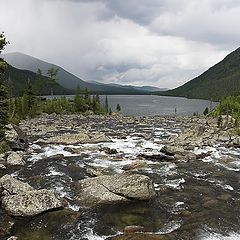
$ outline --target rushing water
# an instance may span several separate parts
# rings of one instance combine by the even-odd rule
[[[172,239],[176,240],[180,239],[215,240],[235,240],[240,239],[240,189],[239,185],[240,179],[240,164],[239,160],[240,150],[218,147],[193,150],[198,153],[211,150],[212,155],[202,160],[169,162],[146,161],[146,165],[141,168],[133,170],[133,172],[148,175],[153,179],[155,188],[158,194],[154,200],[147,202],[134,202],[130,204],[126,204],[89,210],[85,210],[75,201],[74,182],[89,177],[86,169],[90,167],[103,167],[110,173],[123,173],[123,167],[138,160],[139,153],[158,153],[163,146],[158,141],[181,132],[184,124],[170,120],[157,121],[153,119],[150,124],[125,123],[111,120],[100,121],[92,119],[89,124],[92,132],[101,130],[111,135],[113,141],[109,143],[93,144],[84,144],[71,146],[59,145],[41,146],[36,143],[31,144],[32,152],[28,159],[27,166],[17,171],[12,170],[12,175],[17,177],[29,183],[36,188],[45,188],[53,190],[68,200],[71,211],[57,211],[41,215],[34,218],[17,220],[14,234],[22,240],[38,239],[48,240],[52,239],[61,240],[78,240],[82,239],[103,240],[108,236],[112,236],[122,232],[125,226],[132,225],[144,226],[147,231],[156,234],[173,234]],[[117,150],[118,154],[108,155],[99,149],[103,147],[109,147]],[[80,149],[79,154],[72,154],[66,147]],[[231,156],[231,161],[225,159]]]

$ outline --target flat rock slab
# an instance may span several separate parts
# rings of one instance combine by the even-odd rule
[[[52,192],[48,190],[44,189],[40,190],[36,190],[28,184],[16,179],[9,175],[4,175],[0,180],[0,186],[2,198],[2,203],[1,207],[5,209],[8,214],[14,216],[21,216],[25,217],[32,216],[51,210],[63,207],[63,202]]]
[[[1,178],[0,179],[0,186],[3,191],[3,195],[5,195],[5,193],[12,195],[20,193],[34,190],[35,189],[28,184],[16,179],[9,175],[5,175]]]
[[[111,140],[110,138],[103,134],[95,134],[91,136],[85,133],[77,133],[75,134],[64,134],[52,137],[51,137],[45,141],[44,142],[44,143],[51,144],[76,144],[81,143],[79,144],[91,143],[110,142]]]
[[[78,182],[77,187],[77,200],[86,206],[94,206],[102,204],[107,204],[122,203],[127,202],[133,200],[149,200],[155,196],[156,194],[152,181],[150,178],[144,175],[134,174],[117,174],[115,175],[102,176],[91,178],[85,179]]]
[[[22,193],[14,195],[7,195],[3,197],[2,201],[2,205],[8,214],[15,216],[21,216],[25,217],[29,216],[33,216],[49,210],[60,208],[62,207],[62,202],[58,199],[54,193],[48,190],[43,189],[41,190],[37,190],[29,191]]]

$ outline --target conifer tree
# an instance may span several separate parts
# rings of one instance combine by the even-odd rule
[[[117,104],[116,109],[119,113],[121,111],[121,107],[120,104]]]
[[[8,96],[8,91],[6,86],[4,82],[4,73],[7,66],[6,62],[1,58],[0,59],[0,141],[4,138],[5,134],[5,126],[7,125],[8,121],[8,111],[9,107],[8,105],[9,101]],[[4,48],[8,43],[3,33],[1,33],[0,36],[0,55]]]
[[[51,89],[51,96],[52,96],[54,95],[53,90],[54,85],[56,85],[58,79],[57,78],[58,70],[60,69],[55,68],[51,67],[53,68],[48,69],[47,75],[48,75],[50,81]]]
[[[105,100],[105,108],[107,114],[109,111],[108,98],[106,95]]]

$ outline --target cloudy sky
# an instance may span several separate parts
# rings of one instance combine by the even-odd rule
[[[22,52],[59,65],[78,76],[89,81],[94,80],[107,83],[112,82],[122,84],[147,85],[172,88],[181,85],[224,58],[230,52],[239,46],[240,33],[239,29],[240,15],[240,0],[1,0],[0,11],[0,31],[4,31],[11,43],[4,52]]]

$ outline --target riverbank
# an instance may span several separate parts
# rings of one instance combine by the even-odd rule
[[[237,231],[239,195],[238,172],[240,170],[238,162],[240,139],[231,127],[219,129],[217,119],[211,118],[162,116],[146,117],[103,116],[59,115],[53,114],[49,115],[44,114],[37,118],[20,122],[20,129],[10,129],[8,136],[13,142],[14,150],[1,158],[2,169],[0,182],[2,189],[2,211],[3,220],[1,224],[12,223],[0,226],[1,236],[14,235],[20,239],[104,239],[108,238],[117,239],[180,239],[203,239],[204,234],[230,234]],[[22,180],[18,183],[19,189],[11,189],[17,179]],[[43,196],[39,201],[39,193]],[[27,198],[28,208],[25,207]],[[18,216],[23,217],[20,222]],[[31,220],[28,216],[34,216]]]

